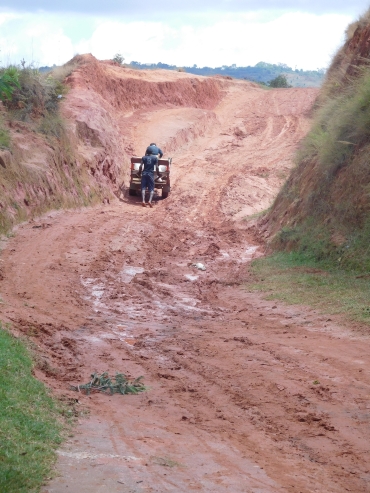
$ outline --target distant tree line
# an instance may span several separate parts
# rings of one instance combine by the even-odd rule
[[[167,64],[161,62],[153,64],[147,64],[134,61],[128,64],[124,62],[123,57],[119,52],[111,59],[122,66],[129,66],[133,68],[141,70],[156,69],[162,69],[179,71],[183,71],[197,75],[207,76],[222,75],[232,77],[238,79],[243,79],[274,87],[319,87],[323,81],[325,74],[325,69],[310,70],[294,69],[283,63],[275,64],[260,62],[253,66],[238,67],[235,63],[229,66],[225,65],[214,68],[208,67],[199,67],[195,64],[191,66],[179,66]],[[40,67],[40,72],[47,72],[55,68],[55,64],[53,67]],[[286,86],[284,80],[284,76],[286,81]]]
[[[228,66],[224,65],[216,68],[207,67],[199,67],[195,64],[190,67],[186,66],[180,67],[186,72],[204,76],[221,75],[230,76],[234,78],[248,80],[268,85],[275,79],[283,75],[286,79],[286,85],[271,86],[274,87],[302,86],[312,86],[317,87],[321,85],[325,75],[325,69],[310,70],[294,69],[283,63],[275,64],[271,64],[264,62],[260,62],[253,66],[239,67],[235,64]],[[136,61],[131,61],[130,66],[137,69],[156,69],[179,70],[179,66],[166,64],[161,62],[154,64],[143,64]],[[283,84],[282,80],[278,79],[277,84]]]

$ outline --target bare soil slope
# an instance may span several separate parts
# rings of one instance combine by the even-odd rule
[[[118,200],[112,204],[84,210],[55,213],[19,227],[16,236],[7,242],[0,262],[1,319],[10,321],[17,332],[26,334],[36,343],[40,355],[36,374],[68,399],[78,399],[75,409],[90,408],[90,417],[80,419],[76,433],[60,451],[57,477],[42,491],[47,492],[231,492],[369,492],[369,387],[368,338],[308,309],[278,306],[242,289],[250,259],[261,253],[242,217],[268,208],[291,165],[292,154],[308,127],[307,113],[318,93],[314,90],[295,89],[266,91],[243,81],[198,78],[181,73],[133,72],[106,64],[98,66],[107,82],[96,84],[86,64],[84,77],[76,73],[65,109],[73,125],[85,131],[84,152],[93,154],[95,138],[113,147],[113,132],[127,153],[142,154],[147,144],[155,140],[173,159],[173,191],[166,201],[157,197],[155,209],[142,208],[139,200],[117,190]],[[132,376],[143,375],[150,390],[138,396],[85,396],[68,390],[69,385],[88,381],[92,371],[123,371]],[[149,94],[153,94],[153,105],[134,103]],[[130,87],[136,95],[132,100],[123,96]],[[192,264],[202,261],[207,271],[197,270]],[[204,89],[208,99],[196,95]],[[159,98],[167,90],[172,97]],[[128,157],[123,156],[122,165],[128,165]]]

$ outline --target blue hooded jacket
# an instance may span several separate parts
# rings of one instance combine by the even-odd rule
[[[150,153],[150,154],[158,156],[159,154],[159,158],[161,158],[163,157],[163,153],[161,149],[157,146],[155,145],[151,145],[147,148],[146,153]],[[147,152],[150,150],[152,152]]]

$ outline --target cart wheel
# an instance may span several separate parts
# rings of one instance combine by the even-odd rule
[[[170,192],[170,186],[167,186],[162,189],[162,199],[166,199],[168,196]]]

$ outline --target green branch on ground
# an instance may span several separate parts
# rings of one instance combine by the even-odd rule
[[[117,373],[113,379],[110,378],[108,372],[105,372],[99,376],[96,372],[91,375],[91,381],[86,384],[75,386],[71,386],[72,389],[76,391],[84,391],[87,395],[94,391],[104,393],[109,392],[110,394],[119,393],[123,395],[128,394],[137,394],[148,389],[141,383],[142,375],[131,382],[123,373]]]

